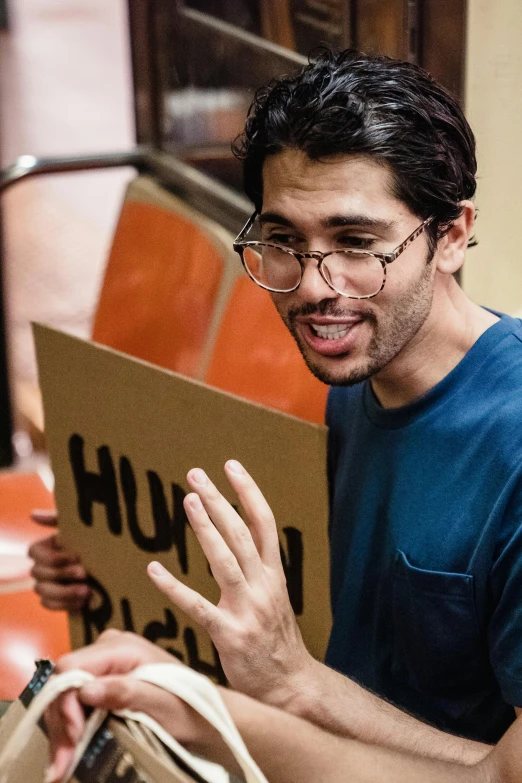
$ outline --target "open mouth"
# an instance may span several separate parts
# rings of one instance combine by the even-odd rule
[[[311,330],[319,337],[326,340],[333,340],[342,338],[346,335],[353,324],[348,325],[346,324],[339,324],[319,325],[310,323]]]
[[[303,338],[306,343],[314,352],[326,356],[340,356],[351,352],[356,348],[360,338],[360,331],[365,319],[360,318],[348,321],[322,324],[309,320],[301,322],[300,329]]]

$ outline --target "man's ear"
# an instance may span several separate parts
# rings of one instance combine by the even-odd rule
[[[446,234],[438,242],[436,254],[437,269],[444,274],[448,274],[453,275],[463,264],[468,243],[473,231],[475,216],[475,206],[472,201],[468,200],[461,201],[462,213],[454,222]]]

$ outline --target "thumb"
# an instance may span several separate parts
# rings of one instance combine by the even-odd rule
[[[57,513],[56,509],[34,509],[31,513],[31,517],[34,522],[43,526],[52,527],[57,527]]]

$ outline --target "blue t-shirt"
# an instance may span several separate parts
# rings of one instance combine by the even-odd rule
[[[421,399],[398,409],[383,409],[374,396],[369,381],[350,388],[332,388],[328,399],[331,563],[331,595],[334,620],[326,663],[405,710],[442,729],[485,742],[496,742],[515,718],[512,706],[522,706],[522,321],[504,316],[483,334],[454,369]]]

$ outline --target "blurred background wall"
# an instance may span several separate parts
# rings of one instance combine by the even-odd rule
[[[463,275],[463,284],[466,291],[475,301],[509,313],[522,315],[522,258],[520,229],[522,218],[522,0],[468,0],[467,48],[465,90],[465,106],[467,115],[477,137],[479,172],[477,237],[480,245],[469,252]]]

